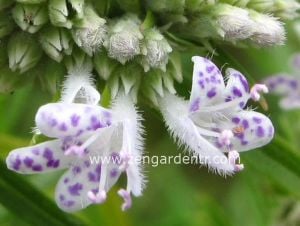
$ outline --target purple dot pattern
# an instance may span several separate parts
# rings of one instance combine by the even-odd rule
[[[242,109],[246,106],[247,100],[248,100],[250,91],[248,83],[245,77],[239,72],[233,69],[228,69],[227,72],[229,78],[228,79],[225,90],[224,91],[224,100],[225,102],[229,102],[235,100],[241,99],[242,100],[236,104],[237,109]]]
[[[270,92],[284,96],[299,96],[300,94],[300,80],[291,76],[285,75],[274,75],[276,76],[272,76],[266,79],[264,82],[267,86],[268,87]]]
[[[36,173],[56,170],[62,168],[66,168],[71,160],[65,157],[61,148],[61,141],[49,141],[30,147],[22,148],[14,150],[10,154],[7,158],[7,162],[8,168],[18,172],[25,173]]]
[[[198,57],[194,61],[193,82],[190,101],[190,112],[194,112],[201,109],[201,107],[209,106],[212,103],[214,103],[220,99],[223,93],[222,93],[225,87],[222,75],[220,71],[215,64],[208,60],[204,58]]]
[[[102,169],[100,164],[91,163],[88,157],[81,161],[76,165],[74,165],[63,175],[58,183],[56,190],[56,201],[59,207],[67,211],[74,211],[79,210],[86,206],[91,204],[91,202],[87,196],[88,191],[92,191],[96,194],[97,193],[101,175],[101,171]],[[107,165],[107,187],[108,189],[115,184],[119,177],[121,172],[118,169],[119,165],[112,163]],[[120,156],[116,153],[112,153],[112,157],[116,157]]]
[[[260,113],[252,111],[241,111],[232,115],[230,120],[224,123],[220,123],[220,127],[219,130],[231,130],[234,135],[233,139],[231,140],[231,144],[230,149],[235,150],[241,151],[245,151],[253,149],[264,145],[270,142],[271,139],[273,138],[274,132],[273,126],[271,122],[267,117]],[[216,146],[223,149],[225,152],[228,147],[224,147],[216,141],[215,142]]]
[[[68,137],[80,136],[86,131],[94,131],[100,128],[106,127],[111,125],[112,115],[110,111],[99,106],[87,106],[84,104],[71,104],[53,103],[42,106],[39,110],[36,116],[36,122],[37,126],[43,134],[49,137],[61,138]]]

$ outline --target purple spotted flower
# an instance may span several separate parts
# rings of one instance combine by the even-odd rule
[[[296,109],[300,109],[300,79],[297,78],[289,75],[279,74],[277,75],[271,76],[267,78],[264,82],[266,84],[270,91],[270,93],[273,93],[281,97],[281,99],[279,103],[280,107],[286,110]]]
[[[250,110],[245,110],[246,103],[251,98],[256,101],[260,98],[260,92],[268,92],[267,86],[256,84],[250,89],[247,81],[241,73],[233,69],[227,69],[226,73],[228,78],[226,85],[219,69],[208,59],[197,56],[192,58],[194,65],[192,90],[190,100],[186,101],[172,94],[166,94],[160,101],[160,109],[167,125],[174,138],[184,145],[200,158],[201,163],[206,164],[210,169],[214,170],[223,175],[232,174],[243,169],[244,165],[239,163],[239,152],[251,150],[263,146],[270,142],[273,137],[274,129],[270,120],[263,114]]]
[[[47,104],[39,108],[35,118],[37,130],[48,137],[55,139],[29,147],[21,148],[11,151],[6,161],[8,168],[22,174],[42,173],[62,169],[68,169],[60,179],[57,185],[55,195],[58,206],[64,211],[71,212],[84,208],[93,203],[101,203],[105,201],[108,190],[116,183],[122,172],[127,174],[127,189],[120,189],[118,193],[125,201],[121,209],[125,210],[131,206],[131,193],[136,196],[141,195],[144,183],[140,166],[132,158],[140,157],[143,148],[141,136],[140,116],[137,112],[133,103],[129,97],[121,95],[115,100],[111,109],[107,109],[98,105],[101,96],[93,86],[88,73],[71,74],[65,82],[65,86],[61,102]]]

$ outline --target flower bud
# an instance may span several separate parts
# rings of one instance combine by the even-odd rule
[[[48,7],[49,16],[50,20],[53,25],[61,27],[65,27],[69,29],[72,27],[72,23],[70,19],[68,18],[69,14],[66,0],[49,0]]]
[[[48,28],[43,30],[40,35],[40,41],[43,49],[49,57],[58,62],[62,61],[64,54],[69,55],[72,53],[72,49],[73,45],[71,36],[68,32],[68,31],[63,28],[50,27]]]
[[[34,33],[38,31],[48,20],[47,10],[45,6],[43,5],[39,5],[19,4],[15,4],[17,5],[13,8],[12,13],[14,19],[16,23],[21,29],[30,33]]]
[[[118,62],[108,57],[106,52],[101,51],[96,53],[93,60],[94,64],[94,67],[98,73],[99,77],[105,80],[108,80],[111,75],[113,71],[119,64]]]
[[[282,22],[278,21],[278,19],[274,17],[256,12],[256,11],[251,10],[250,13],[251,17],[255,24],[253,25],[251,29],[253,33],[251,37],[250,37],[252,41],[261,46],[281,45],[284,44],[285,38],[285,30]]]
[[[279,18],[286,20],[284,19],[291,20],[296,18],[300,16],[299,15],[298,11],[300,8],[300,3],[295,0],[275,0],[274,5],[274,10],[273,10],[276,16],[281,17]]]
[[[218,33],[221,37],[231,41],[231,40],[235,40],[246,39],[252,34],[250,29],[248,28],[253,26],[253,21],[250,19],[248,11],[244,9],[226,4],[218,4],[214,9],[212,13],[213,17],[212,16],[212,20],[216,20],[213,22]]]
[[[126,66],[120,65],[116,68],[115,69],[112,74],[108,80],[108,86],[110,87],[112,100],[113,99],[117,96],[119,92],[122,92],[126,94],[126,95],[130,95],[133,99],[135,101],[137,100],[137,96],[141,81],[141,80],[143,73],[142,69],[139,64],[133,63],[128,63],[130,64],[126,64]]]
[[[0,16],[0,38],[1,38],[9,34],[13,31],[14,27],[14,23],[11,17],[9,17],[6,13],[2,13]]]
[[[72,71],[76,68],[74,67],[81,68],[85,68],[85,71],[92,71],[93,67],[92,62],[92,60],[87,54],[77,47],[72,50],[72,54],[64,57],[64,62],[68,71]]]
[[[42,50],[39,45],[39,44],[32,36],[25,33],[17,33],[11,37],[8,44],[8,48],[9,68],[13,71],[18,71],[22,73],[33,67],[37,64],[40,59],[42,55]]]
[[[85,52],[91,56],[94,53],[101,47],[103,43],[106,36],[107,29],[105,25],[106,21],[97,15],[97,14],[91,6],[89,6],[85,8],[84,13],[84,18],[77,23],[76,26],[72,32],[72,35],[74,40],[78,46],[82,48]]]
[[[111,23],[108,30],[108,39],[104,43],[110,57],[115,59],[119,61],[120,63],[125,64],[125,62],[131,59],[136,55],[140,54],[140,41],[143,37],[142,33],[140,32],[139,27],[141,24],[140,20],[136,16],[132,15],[128,15],[120,19]]]
[[[142,58],[142,62],[141,62],[145,72],[149,71],[150,68],[159,68],[164,71],[166,71],[166,66],[168,62],[168,56],[172,49],[165,38],[164,37],[157,29],[153,28],[145,31],[144,34],[143,46],[143,50],[142,50],[144,55]]]

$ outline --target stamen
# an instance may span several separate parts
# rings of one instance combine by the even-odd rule
[[[81,145],[73,145],[68,148],[65,152],[64,154],[67,155],[73,154],[78,156],[79,157],[83,157],[86,152],[86,149],[97,140],[102,133],[102,130],[95,131],[95,134],[94,134]]]
[[[240,163],[240,157],[239,153],[235,150],[233,150],[229,152],[228,155],[228,159],[229,163],[233,165],[234,167],[234,171],[237,172],[242,171],[244,169],[244,165],[242,164],[237,164],[236,162]]]
[[[232,131],[230,130],[223,130],[220,135],[218,139],[219,143],[223,145],[229,146],[234,135]]]
[[[106,200],[107,196],[105,191],[103,190],[100,191],[100,189],[96,194],[92,191],[89,191],[87,194],[88,198],[94,203],[100,204],[104,202]]]
[[[260,93],[268,93],[268,89],[266,85],[262,84],[255,84],[251,89],[250,94],[251,98],[255,101],[258,101],[260,98],[261,97]]]
[[[130,192],[124,189],[120,189],[118,192],[118,195],[122,197],[124,199],[124,203],[122,205],[122,210],[125,211],[131,207],[132,205],[132,201]]]

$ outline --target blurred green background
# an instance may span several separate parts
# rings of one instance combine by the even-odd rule
[[[39,106],[52,100],[50,95],[39,87],[37,83],[33,82],[10,94],[0,96],[0,153],[2,161],[0,175],[0,226],[6,226],[15,225],[19,226],[28,225],[87,225],[91,226],[106,225],[128,226],[133,225],[155,226],[178,225],[230,226],[287,226],[300,225],[300,110],[285,112],[278,107],[278,98],[269,95],[264,97],[269,109],[263,109],[255,104],[251,105],[266,114],[270,116],[275,126],[276,136],[273,142],[264,148],[241,154],[242,161],[245,165],[245,170],[232,177],[224,178],[208,172],[207,168],[196,165],[160,165],[156,167],[145,166],[148,182],[143,197],[133,199],[133,206],[128,212],[123,212],[119,209],[122,202],[116,192],[122,184],[122,180],[110,192],[106,203],[102,205],[94,205],[76,214],[65,214],[58,209],[53,201],[54,189],[57,181],[62,172],[49,173],[41,175],[21,176],[7,170],[4,161],[9,151],[15,148],[28,145],[32,137],[31,131],[34,124],[34,116]],[[258,81],[266,76],[281,72],[293,73],[288,60],[291,55],[299,51],[300,41],[290,28],[286,46],[267,49],[235,49],[231,46],[217,45],[214,59],[220,67],[225,64],[241,71],[249,78],[251,83]],[[180,152],[166,131],[161,118],[153,109],[148,108],[141,104],[141,109],[144,113],[147,135],[146,146],[146,153],[150,155],[176,155]],[[191,85],[192,65],[190,57],[197,53],[193,50],[182,52],[182,58],[185,81],[178,89],[182,95],[187,94]]]

